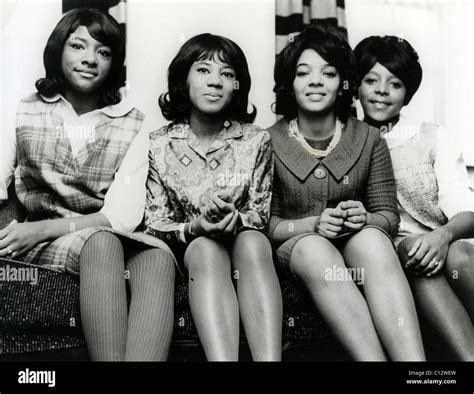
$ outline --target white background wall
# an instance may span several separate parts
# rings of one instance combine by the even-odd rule
[[[274,123],[275,117],[270,108],[272,102],[274,51],[274,0],[247,1],[225,0],[183,1],[170,0],[147,1],[131,0],[128,7],[128,44],[127,61],[130,96],[153,120],[159,126],[165,123],[157,103],[158,96],[167,90],[167,70],[171,61],[185,41],[194,35],[206,32],[225,36],[236,42],[242,49],[247,57],[252,81],[250,100],[258,109],[256,124],[266,127]]]
[[[156,128],[164,123],[157,104],[158,95],[166,91],[166,74],[168,65],[185,39],[202,32],[210,32],[227,36],[239,44],[247,56],[253,83],[250,99],[258,108],[257,124],[265,127],[272,124],[276,118],[269,109],[273,101],[274,27],[274,0],[156,0],[152,1],[128,0],[128,55],[127,60],[129,87],[128,95],[135,101],[137,107],[144,111]],[[346,15],[350,42],[353,46],[366,36],[374,34],[394,34],[408,39],[418,51],[424,72],[422,85],[406,112],[407,116],[448,125],[456,138],[463,139],[467,161],[474,166],[474,121],[472,115],[474,108],[474,75],[472,68],[474,61],[473,41],[474,33],[474,1],[468,0],[397,1],[391,0],[346,0]],[[34,81],[43,75],[42,54],[47,38],[60,17],[60,0],[24,1],[0,0],[0,117],[1,131],[5,132],[14,116],[18,99],[34,91]]]

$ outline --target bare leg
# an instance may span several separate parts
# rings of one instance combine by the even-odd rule
[[[394,249],[389,238],[380,231],[373,228],[367,228],[360,231],[351,237],[345,244],[342,250],[347,264],[353,268],[363,269],[364,275],[364,293],[377,331],[384,345],[393,361],[424,361],[425,357],[418,319],[412,294]]]
[[[237,235],[231,251],[232,261],[235,270],[234,276],[237,280],[237,291],[240,310],[244,327],[254,361],[281,361],[282,327],[282,296],[272,257],[272,251],[268,239],[258,231],[248,230]]]
[[[166,361],[172,337],[174,310],[174,290],[175,268],[171,254],[163,250],[152,248],[142,248],[133,253],[128,259],[129,279],[131,294],[131,301],[128,322],[127,343],[125,357],[125,361]]]
[[[450,245],[446,262],[445,274],[448,281],[460,299],[468,313],[473,324],[474,322],[474,245],[463,241],[457,241]]]
[[[301,279],[308,289],[316,306],[336,337],[349,352],[356,361],[382,361],[386,360],[382,346],[378,337],[366,302],[353,280],[345,280],[339,281],[336,276],[331,278],[328,274],[345,269],[344,261],[338,250],[326,239],[317,235],[311,235],[303,238],[296,243],[291,256],[291,264],[296,275]]]
[[[441,272],[434,276],[429,277],[423,276],[414,276],[407,272],[407,276],[409,280],[417,306],[423,316],[434,330],[446,343],[457,359],[462,360],[472,360],[474,352],[473,348],[474,344],[474,337],[472,323],[467,312],[449,284],[445,276]],[[399,247],[399,251],[400,259],[403,264],[409,259],[407,254],[416,237],[405,240]]]
[[[191,312],[208,361],[238,361],[239,339],[239,313],[237,299],[231,278],[231,264],[228,251],[225,247],[216,241],[205,237],[199,237],[188,246],[184,258],[184,262],[189,274],[189,299]]]

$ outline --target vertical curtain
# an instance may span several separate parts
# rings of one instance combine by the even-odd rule
[[[107,12],[111,15],[118,21],[124,38],[126,38],[126,0],[62,0],[62,12],[64,13],[75,8],[80,8],[85,7],[99,9]],[[122,81],[126,81],[126,67],[124,67],[122,71]]]
[[[276,54],[278,54],[285,46],[291,36],[300,32],[307,26],[317,20],[323,19],[339,27],[347,35],[345,16],[345,0],[276,0]]]

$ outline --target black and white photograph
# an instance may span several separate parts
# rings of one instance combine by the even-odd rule
[[[224,366],[228,374],[243,369],[282,375],[303,374],[342,383],[341,371],[370,385],[370,376],[383,380],[378,392],[390,390],[473,393],[474,323],[474,0],[0,0],[0,393],[40,391],[68,392],[71,387],[91,388],[77,374],[116,378],[126,371],[158,376],[185,372],[201,365],[211,377]]]

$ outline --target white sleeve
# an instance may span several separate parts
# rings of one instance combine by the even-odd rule
[[[446,215],[450,219],[459,212],[472,210],[471,203],[472,200],[469,181],[467,170],[462,154],[462,148],[455,136],[451,134],[443,127],[439,127],[438,131],[437,146],[437,150],[434,168],[438,183],[439,195],[439,200],[438,205]]]
[[[109,221],[113,229],[125,232],[133,232],[143,219],[146,196],[146,182],[149,165],[148,161],[149,139],[149,129],[142,126],[141,130],[132,142],[120,166],[110,187],[105,196],[103,208],[100,211]]]
[[[9,113],[11,111],[3,112],[3,108],[1,109],[5,116],[2,116],[2,121],[0,125],[1,129],[0,130],[0,201],[4,200],[8,200],[8,195],[7,190],[12,180],[14,171],[16,164],[16,115],[18,112],[20,107],[18,107],[18,111],[15,113]]]

